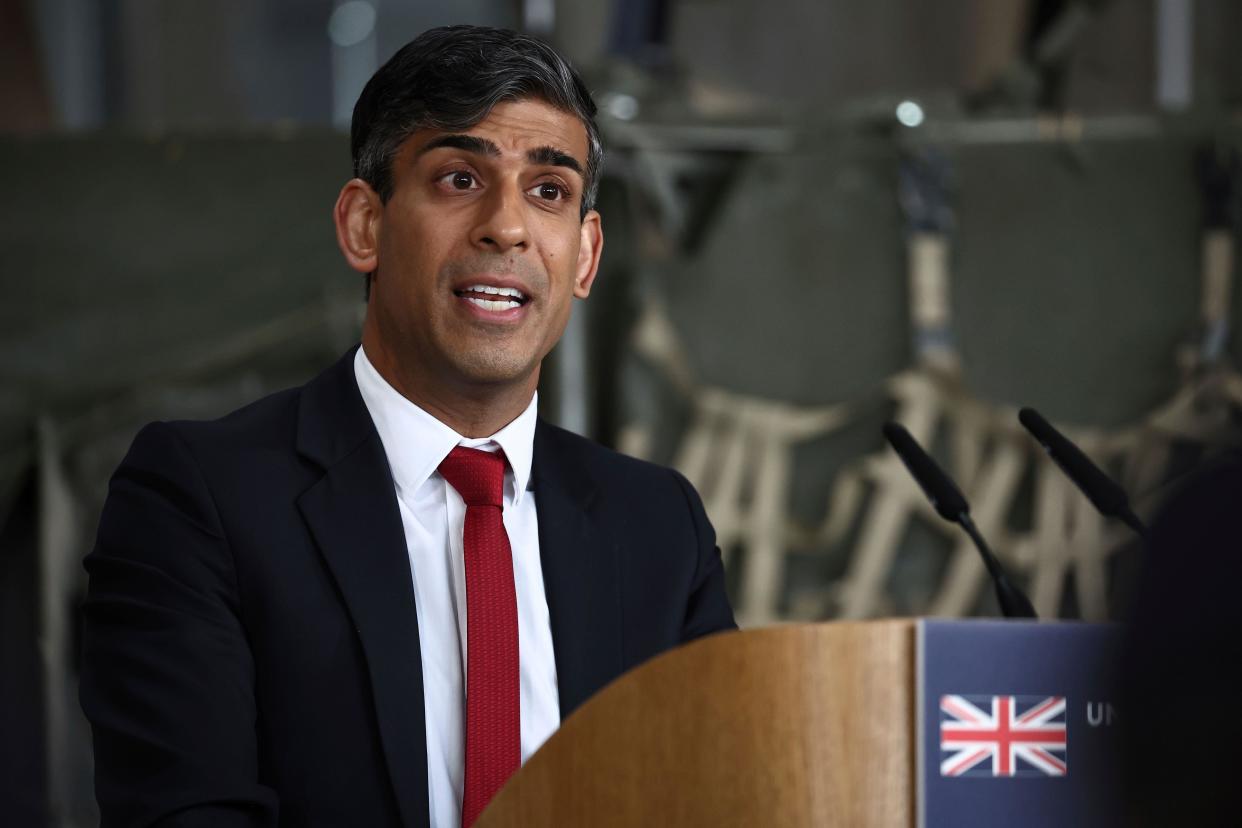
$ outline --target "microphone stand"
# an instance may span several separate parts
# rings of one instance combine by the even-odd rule
[[[972,520],[968,511],[964,511],[958,516],[957,521],[967,533],[978,550],[993,581],[998,602],[1004,616],[1008,618],[1038,618],[1037,613],[1027,597],[1009,581],[1003,569]]]

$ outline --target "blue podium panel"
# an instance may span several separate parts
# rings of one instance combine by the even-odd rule
[[[1120,651],[1121,629],[1114,625],[1001,621],[943,621],[927,619],[918,625],[918,663],[919,825],[929,828],[980,826],[1109,826],[1122,824],[1119,770],[1119,732],[1116,661]]]

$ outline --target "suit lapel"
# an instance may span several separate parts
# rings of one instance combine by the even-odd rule
[[[405,538],[386,456],[355,383],[352,351],[304,389],[299,411],[298,450],[325,468],[324,476],[298,498],[298,505],[341,592],[358,632],[369,669],[381,741],[405,826],[422,826],[428,823],[427,761],[421,661],[415,601]]]
[[[618,550],[614,539],[596,524],[597,487],[581,461],[581,455],[563,442],[575,440],[540,420],[536,429],[533,465],[542,567],[555,654],[561,716],[566,717],[590,695],[621,673],[623,665],[621,602]]]

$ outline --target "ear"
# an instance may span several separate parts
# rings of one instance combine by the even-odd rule
[[[339,195],[333,211],[333,216],[338,244],[349,266],[360,273],[370,273],[376,271],[378,238],[382,212],[382,205],[378,195],[365,181],[354,177],[344,185]]]
[[[591,210],[586,215],[581,226],[581,238],[574,284],[573,295],[581,300],[588,296],[598,270],[603,244],[601,217],[598,212]]]

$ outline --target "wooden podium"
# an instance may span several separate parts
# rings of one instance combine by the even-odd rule
[[[748,826],[771,825],[910,826],[915,821],[915,623],[912,619],[780,627],[715,635],[656,658],[612,683],[578,709],[500,792],[476,824],[481,828],[508,826]]]

